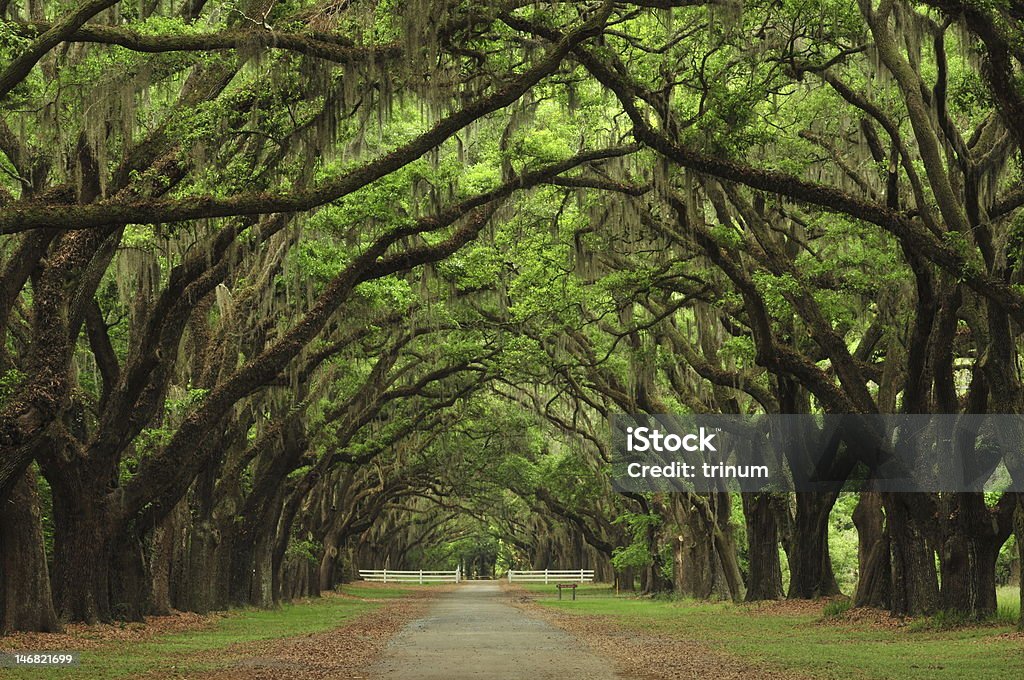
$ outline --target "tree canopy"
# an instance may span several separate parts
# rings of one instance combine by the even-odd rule
[[[483,575],[522,565],[588,567],[628,588],[736,599],[811,598],[854,587],[857,602],[911,615],[949,609],[979,618],[994,612],[996,575],[1024,536],[1024,513],[1016,493],[887,494],[865,485],[805,494],[616,494],[611,490],[608,418],[615,413],[777,414],[804,413],[1021,413],[1024,210],[1024,6],[971,0],[640,0],[577,2],[432,0],[0,1],[0,592],[3,629],[55,629],[62,621],[141,617],[150,612],[273,603],[331,588],[361,567],[462,565]],[[856,527],[855,550],[835,547],[837,515]]]

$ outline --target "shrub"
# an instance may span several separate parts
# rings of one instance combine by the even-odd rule
[[[840,617],[852,608],[852,601],[848,598],[839,598],[830,601],[825,606],[822,613],[823,619],[836,619]]]

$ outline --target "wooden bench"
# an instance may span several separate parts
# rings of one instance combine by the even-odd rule
[[[576,597],[576,591],[578,584],[574,583],[560,583],[555,585],[558,590],[559,600],[563,599],[562,598],[562,589],[570,589],[572,593],[572,600],[575,601]]]

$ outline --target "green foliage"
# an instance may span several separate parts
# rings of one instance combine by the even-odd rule
[[[858,501],[859,494],[852,492],[842,492],[839,496],[829,517],[829,528],[828,532],[829,552],[837,582],[842,590],[847,593],[853,593],[858,579],[858,534],[851,517]]]
[[[617,547],[612,556],[612,564],[617,569],[648,567],[652,560],[647,539],[648,531],[659,527],[662,523],[662,518],[655,514],[649,514],[626,512],[619,515],[614,522],[626,525],[632,540],[628,545]]]
[[[1013,577],[1013,564],[1019,560],[1017,538],[1015,535],[1011,535],[1008,539],[1001,547],[996,562],[996,582],[1000,584],[1005,584],[1010,583]]]
[[[498,558],[499,548],[499,541],[493,534],[476,531],[471,535],[445,542],[427,549],[422,560],[418,563],[425,568],[431,567],[438,569],[453,569],[460,565],[472,565],[481,560],[488,564],[494,564]]]
[[[158,451],[170,442],[180,421],[195,409],[209,393],[209,389],[191,388],[176,396],[166,398],[164,406],[163,422],[159,425],[143,428],[133,441],[135,456],[125,456],[120,467],[121,481],[127,481],[135,471],[140,460]]]
[[[876,42],[856,3],[839,0],[787,0],[651,10],[619,2],[607,32],[583,45],[649,96],[618,99],[575,55],[524,93],[447,137],[434,136],[421,157],[398,159],[406,144],[535,65],[547,41],[504,22],[489,3],[275,3],[260,28],[231,0],[190,21],[158,2],[119,6],[106,29],[169,37],[251,29],[259,36],[242,48],[154,53],[72,40],[52,51],[5,99],[0,202],[57,197],[60,211],[82,201],[92,172],[100,189],[92,209],[157,200],[161,206],[296,195],[343,178],[366,177],[366,183],[311,210],[285,209],[287,226],[265,241],[262,230],[277,219],[250,207],[229,216],[148,225],[128,224],[95,291],[87,290],[122,369],[149,333],[174,335],[145,316],[195,252],[217,279],[182,290],[188,328],[149,363],[169,379],[145,394],[170,395],[109,465],[127,485],[143,460],[168,446],[184,421],[207,405],[208,390],[269,351],[303,345],[285,366],[275,366],[215,419],[218,432],[240,432],[210,465],[253,445],[296,409],[304,447],[277,480],[288,491],[312,473],[320,480],[302,510],[314,526],[339,502],[359,503],[394,492],[371,524],[402,527],[426,540],[406,557],[444,568],[475,561],[510,566],[527,559],[537,531],[578,539],[580,518],[609,545],[616,569],[643,568],[659,557],[668,577],[673,566],[663,518],[608,490],[606,414],[631,409],[761,411],[770,408],[744,390],[807,392],[799,371],[756,350],[782,345],[802,367],[843,390],[822,335],[835,337],[852,353],[876,326],[880,337],[856,364],[866,388],[880,394],[884,377],[901,376],[917,295],[907,252],[915,246],[842,206],[869,204],[923,226],[941,180],[924,163],[904,94],[873,55]],[[1021,170],[979,64],[987,47],[956,23],[945,26],[948,118],[932,131],[947,157],[955,193],[964,193],[964,166],[985,175],[979,233],[993,229],[994,265],[985,265],[975,236],[940,226],[930,237],[963,260],[956,283],[1017,266],[1024,241],[1024,211],[986,221],[992,201],[1021,185]],[[628,107],[689,154],[729,161],[732,172],[666,160],[655,143],[628,157],[588,163],[502,200],[483,233],[444,260],[377,278],[371,265],[342,301],[322,296],[373,243],[546,164],[634,138]],[[99,426],[103,385],[91,332],[76,335],[64,421],[86,451]],[[900,52],[913,61],[930,109],[938,110],[936,49],[932,9],[899,3]],[[994,357],[984,340],[985,290],[975,282],[961,295],[952,356],[960,378]],[[851,593],[858,578],[855,494],[843,493],[828,520],[829,551],[840,588]],[[275,43],[275,32],[311,30],[325,43],[350,46],[352,62],[364,46],[398,44],[400,62],[330,63]],[[5,340],[9,353],[21,352],[33,328],[38,278],[63,251],[53,245],[20,294]],[[582,21],[582,3],[516,6],[512,14],[564,32]],[[232,510],[278,453],[276,435],[232,477]],[[397,240],[382,258],[440,244],[464,224],[460,220]],[[683,608],[649,613],[674,623],[737,618],[742,609]],[[30,44],[31,29],[0,20],[0,58],[9,62]],[[769,624],[773,663],[805,669],[805,653]],[[312,342],[282,343],[318,309],[336,303]],[[324,547],[304,532],[288,547],[288,558],[316,563]],[[0,406],[6,406],[28,376],[13,367],[0,376]],[[893,121],[885,126],[850,102],[835,83],[842,82]],[[750,570],[738,495],[731,516],[743,570]],[[1010,540],[997,559],[998,579],[1008,583],[1017,544]],[[40,482],[47,548],[52,537],[52,491]],[[805,620],[789,618],[794,636],[819,645],[834,632],[796,630]],[[906,168],[881,157],[902,143],[921,189]],[[943,633],[963,623],[943,613],[921,628]],[[89,264],[63,277],[68,289],[93,279]],[[243,234],[222,254],[208,244],[241,226]],[[918,253],[945,296],[949,274]],[[988,151],[986,159],[955,159],[963,145]],[[420,384],[431,372],[453,365],[467,370]],[[32,6],[55,21],[70,4]],[[340,479],[362,493],[347,497],[326,483]],[[728,634],[748,654],[764,642]],[[840,618],[849,600],[828,604],[824,617]],[[878,157],[866,142],[870,129],[884,137]],[[806,401],[813,412],[825,409],[821,389]],[[1024,295],[1024,286],[1007,273],[1008,290]],[[855,654],[843,650],[844,668],[856,669]],[[383,157],[391,172],[364,170]],[[708,365],[686,359],[685,345]]]
[[[616,547],[613,553],[612,560],[612,566],[618,570],[632,568],[641,568],[647,566],[651,563],[651,556],[646,545],[637,541],[633,541],[629,545]]]
[[[25,379],[26,375],[14,367],[4,372],[0,377],[0,406],[3,406],[18,390]]]
[[[318,565],[322,551],[322,546],[319,542],[310,540],[298,540],[294,539],[290,541],[285,553],[286,559],[291,560],[303,561],[313,566]]]
[[[831,600],[827,603],[823,609],[822,614],[822,619],[840,619],[848,611],[852,608],[852,600],[849,598],[842,597]]]

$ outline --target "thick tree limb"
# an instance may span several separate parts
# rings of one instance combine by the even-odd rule
[[[186,418],[166,448],[158,454],[143,461],[137,473],[124,489],[123,516],[126,520],[146,507],[148,501],[157,500],[164,512],[169,510],[201,468],[204,460],[197,443],[206,430],[241,398],[257,387],[271,380],[318,334],[329,318],[349,296],[357,284],[428,262],[437,261],[455,252],[477,235],[489,220],[496,206],[477,209],[451,237],[433,246],[426,246],[378,261],[379,257],[394,239],[382,239],[350,264],[328,287],[309,313],[277,342],[244,366],[211,392],[198,410]]]
[[[141,201],[128,203],[104,202],[81,206],[42,206],[20,203],[0,210],[0,234],[39,228],[73,229],[94,228],[113,223],[146,224],[228,216],[305,211],[345,196],[401,168],[441,144],[468,124],[515,101],[544,77],[555,71],[572,48],[584,40],[598,33],[611,10],[611,3],[606,3],[605,9],[582,27],[567,34],[534,66],[492,94],[478,99],[440,121],[429,130],[399,148],[312,190],[273,194],[241,194],[226,198],[205,197],[196,199]]]
[[[147,34],[121,27],[97,25],[82,26],[64,38],[63,42],[74,42],[113,45],[144,53],[189,52],[203,52],[236,49],[267,48],[287,50],[342,64],[392,60],[402,56],[402,48],[398,44],[355,46],[328,34],[307,32],[279,32],[268,30],[229,30],[207,33],[161,35]],[[46,23],[30,23],[15,25],[25,34],[43,33],[54,25]]]
[[[43,33],[20,55],[11,62],[0,74],[0,101],[4,100],[10,91],[20,83],[44,55],[80,28],[90,19],[104,10],[116,4],[120,0],[92,0],[81,5]]]
[[[973,261],[923,226],[915,222],[910,215],[861,199],[835,188],[807,181],[786,173],[758,168],[701,152],[678,143],[662,130],[653,128],[649,116],[637,106],[636,99],[644,99],[640,87],[629,78],[621,64],[614,66],[609,64],[593,50],[578,46],[572,52],[594,77],[615,94],[633,124],[635,138],[683,167],[822,208],[827,211],[843,214],[881,227],[898,238],[904,245],[963,281],[982,296],[997,303],[1017,322],[1024,325],[1024,296],[1007,283],[985,272],[978,262]],[[518,17],[502,14],[502,20],[512,28],[535,33],[547,39],[554,39],[560,35],[557,31]]]
[[[1007,283],[986,273],[981,267],[904,213],[862,200],[835,188],[809,182],[785,173],[757,168],[703,153],[679,144],[651,126],[647,117],[633,104],[636,98],[630,83],[586,50],[578,50],[577,55],[598,79],[615,92],[633,122],[636,138],[684,167],[761,190],[820,207],[828,211],[844,214],[879,226],[895,236],[908,247],[959,278],[981,295],[996,302],[1019,323],[1024,324],[1024,297]]]
[[[101,408],[108,398],[111,391],[118,382],[120,374],[120,365],[116,354],[109,338],[107,326],[98,302],[93,298],[86,307],[85,314],[85,323],[90,345],[102,378],[102,390],[100,402]]]

